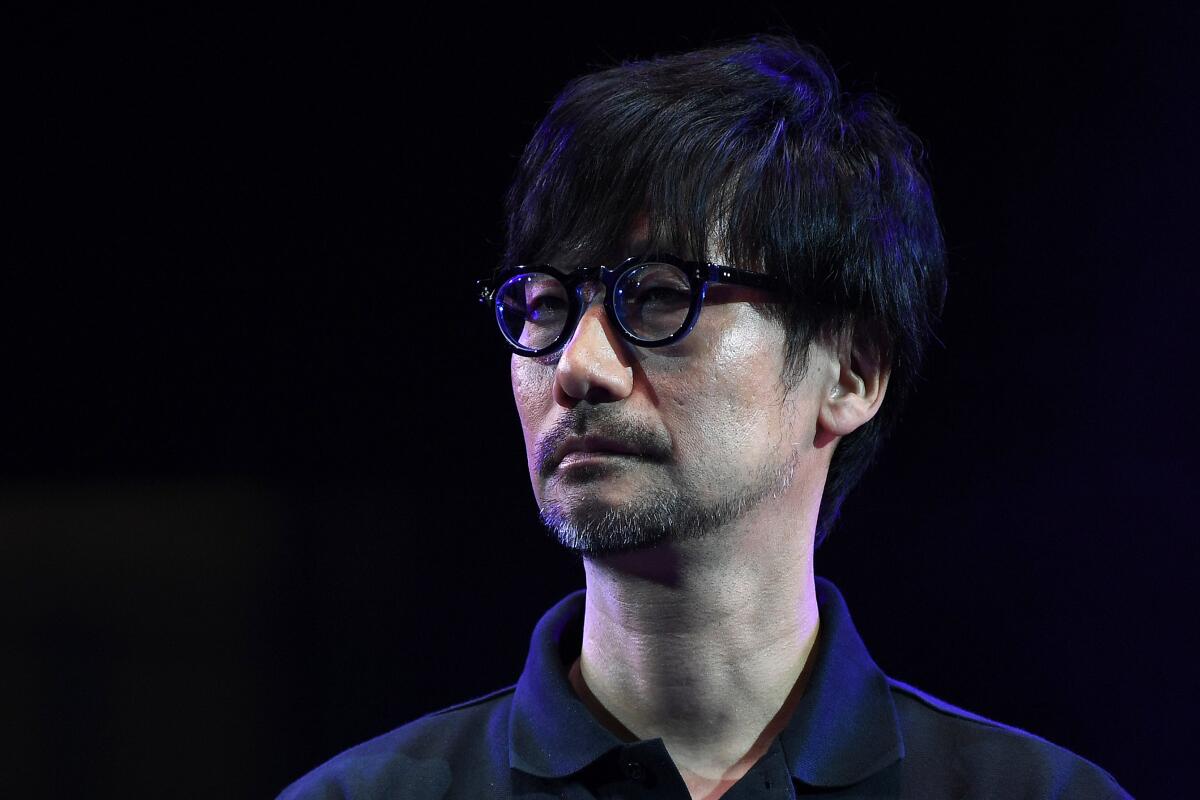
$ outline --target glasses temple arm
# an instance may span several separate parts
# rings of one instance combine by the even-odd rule
[[[780,290],[784,289],[784,283],[779,277],[715,264],[708,264],[710,282],[739,285],[770,290]]]

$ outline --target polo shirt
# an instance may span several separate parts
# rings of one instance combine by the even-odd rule
[[[973,715],[886,676],[871,659],[851,620],[843,598],[831,582],[818,578],[816,588],[821,623],[810,680],[791,718],[765,755],[722,797],[731,800],[819,795],[826,798],[1128,798],[1109,773],[1068,751],[1028,733]],[[624,742],[593,716],[568,683],[568,668],[580,651],[585,593],[578,590],[551,608],[536,625],[524,670],[515,686],[429,715],[342,753],[284,790],[278,800],[472,798],[689,798],[688,791],[661,739]]]

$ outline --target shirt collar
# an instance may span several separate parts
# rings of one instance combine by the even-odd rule
[[[515,689],[510,720],[509,741],[509,766],[545,778],[564,777],[589,765],[622,742],[593,716],[570,686],[563,650],[564,641],[581,642],[586,591],[580,590],[569,595],[550,609],[536,625],[525,667]]]
[[[851,619],[844,600],[834,585],[826,579],[816,578],[816,590],[820,619],[816,659],[807,687],[780,739],[789,768],[794,778],[812,786],[847,786],[864,779],[905,756],[898,718],[886,677],[871,658]]]
[[[869,655],[852,622],[842,596],[830,581],[816,578],[816,591],[821,623],[816,650],[816,659],[805,693],[779,739],[792,777],[811,786],[846,786],[864,779],[905,755],[898,720],[886,678]],[[511,767],[545,778],[561,778],[578,771],[624,743],[595,719],[571,688],[568,679],[564,644],[574,650],[581,638],[585,594],[582,589],[567,596],[546,613],[535,628],[526,665],[515,690],[509,732],[509,757]]]

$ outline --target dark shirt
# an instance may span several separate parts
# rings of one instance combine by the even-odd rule
[[[830,798],[1128,798],[1107,772],[1066,750],[1037,737],[963,711],[886,676],[871,659],[848,614],[843,598],[830,582],[818,578],[816,587],[821,621],[811,677],[792,717],[765,755],[723,797],[727,800],[818,794]],[[514,687],[426,716],[341,754],[285,789],[279,800],[406,798],[689,798],[689,794],[661,739],[624,742],[602,725],[575,694],[568,680],[568,667],[580,651],[585,592],[579,590],[549,609],[535,628],[525,669]]]

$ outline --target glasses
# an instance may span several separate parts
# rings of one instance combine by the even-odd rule
[[[584,284],[599,281],[605,287],[604,308],[610,322],[625,340],[642,347],[659,347],[676,343],[688,335],[698,320],[707,289],[712,284],[728,284],[775,291],[783,289],[782,281],[775,277],[710,263],[687,261],[668,254],[651,254],[627,259],[615,268],[600,266],[581,268],[565,273],[550,266],[519,266],[505,269],[492,279],[477,281],[480,302],[492,305],[500,331],[514,353],[532,358],[555,351],[569,339],[588,304],[583,291]]]

